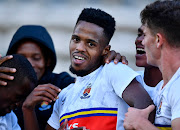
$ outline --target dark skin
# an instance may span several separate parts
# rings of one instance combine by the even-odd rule
[[[106,46],[103,51],[102,48],[101,44],[103,44],[103,39],[100,39],[104,37],[102,36],[101,35],[101,28],[97,29],[98,27],[95,25],[89,23],[83,22],[79,22],[75,28],[75,30],[72,36],[72,38],[70,44],[70,50],[72,66],[76,69],[79,70],[83,68],[85,70],[91,72],[94,70],[94,66],[91,67],[91,69],[88,65],[93,62],[95,63],[99,63],[98,55],[101,56],[105,55],[104,54],[104,52],[108,51]],[[149,95],[148,94],[141,85],[141,84],[134,79],[123,92],[123,98],[126,103],[132,107],[141,108],[141,109],[145,108],[151,104],[153,104],[153,103]],[[91,41],[96,41],[93,46],[89,46],[89,39],[91,39]],[[76,55],[80,56],[78,57],[83,57],[83,59],[82,61],[76,60]],[[50,126],[48,124],[47,129],[48,130],[55,130]],[[101,50],[101,53],[98,51],[97,51],[97,55],[94,51],[94,50]],[[155,115],[152,115],[152,117],[151,121],[153,122],[153,116]],[[61,126],[61,130],[63,129],[64,130],[63,126]],[[84,32],[88,32],[87,34]],[[95,62],[95,58],[97,59]],[[87,29],[85,28],[90,27]],[[73,53],[76,52],[78,53]],[[94,31],[95,29],[95,33]],[[98,34],[98,38],[97,36]]]
[[[37,85],[39,86],[35,88],[26,99],[23,104],[22,108],[24,117],[25,129],[28,130],[39,130],[38,125],[36,117],[35,110],[34,112],[35,105],[43,101],[45,101],[49,103],[51,103],[51,102],[56,100],[58,98],[58,94],[61,90],[57,87],[51,84],[47,84],[45,85]],[[32,121],[30,124],[29,121]]]
[[[30,79],[24,78],[22,82],[21,83],[20,85],[18,82],[12,82],[7,85],[7,87],[0,87],[0,100],[1,104],[0,109],[0,116],[2,116],[6,115],[6,114],[11,112],[11,110],[13,110],[21,105],[22,105],[22,103],[30,92],[33,90],[34,86],[34,84],[33,84],[28,80]],[[13,90],[13,91],[10,90],[14,89]]]
[[[28,129],[30,130],[35,129],[33,130],[39,129],[38,127],[38,123],[36,119],[36,115],[34,109],[35,105],[43,101],[51,102],[56,100],[58,94],[61,90],[55,86],[51,84],[47,84],[43,85],[38,85],[26,99],[23,104],[22,106],[23,114],[24,112],[24,117],[25,129],[28,130]],[[114,63],[116,64],[121,60],[124,64],[128,64],[126,58],[118,53],[112,50],[111,52],[107,54],[106,58],[104,58],[104,62],[105,60],[107,64],[108,63],[113,59],[114,59]],[[6,74],[3,74],[6,72],[10,73],[14,73],[16,72],[16,68],[0,67],[0,78],[3,79],[12,80],[15,78],[12,76],[10,76]],[[3,57],[0,58],[0,64],[1,64],[7,60],[11,59],[14,57],[11,55]],[[0,85],[6,86],[8,83],[2,80],[0,80]],[[32,123],[34,125],[29,124],[29,120],[33,120]],[[84,127],[81,127],[76,130],[79,130],[84,129]],[[51,127],[47,126],[47,129],[52,129]],[[63,126],[59,129],[61,130],[64,128]]]
[[[36,115],[35,114],[33,107],[38,103],[45,100],[45,101],[50,102],[55,99],[57,98],[57,92],[58,94],[60,90],[56,87],[52,85],[52,87],[49,87],[49,84],[47,87],[41,86],[36,87],[33,91],[27,98],[23,104],[22,110],[23,108],[23,110],[26,129],[38,129],[37,119],[36,121],[35,119]],[[140,104],[133,103],[140,99],[132,98],[135,96],[132,95],[128,97],[128,93],[134,94],[136,95],[135,92],[134,91],[136,90],[134,86],[136,84],[132,83],[133,85],[129,85],[125,90],[123,94],[123,99],[127,101],[127,102],[130,106],[134,106],[135,107],[139,105]],[[3,61],[13,58],[10,56],[6,56],[0,60],[2,64]],[[3,71],[6,72],[14,72],[14,69],[6,68],[4,68]],[[48,125],[47,126],[46,130],[54,130],[53,128]],[[31,124],[35,124],[37,125],[33,125],[29,124],[29,120],[33,120],[33,123]],[[8,75],[4,76],[11,80],[12,78],[11,79]],[[60,130],[63,130],[64,128],[65,127],[61,126]],[[139,106],[139,108],[144,108],[143,106]],[[85,128],[81,127],[83,128],[77,128],[82,130]],[[139,92],[144,91],[143,88],[141,91],[137,91]],[[132,81],[136,83],[138,82],[136,81]],[[132,91],[133,93],[130,92]],[[144,98],[139,98],[142,99]],[[132,88],[134,89],[131,89]],[[32,100],[33,99],[35,100]]]
[[[38,126],[37,121],[35,117],[34,106],[38,103],[45,100],[45,101],[50,102],[53,100],[57,99],[57,93],[61,92],[60,91],[59,89],[54,86],[49,87],[49,84],[47,87],[38,85],[40,86],[35,88],[31,94],[27,97],[23,104],[22,109],[24,114],[25,128],[28,129],[34,129],[34,130],[38,129]],[[124,90],[123,95],[123,99],[131,106],[139,108],[145,108],[150,104],[152,104],[152,100],[150,98],[147,94],[147,93],[142,87],[136,80],[133,80],[129,86]],[[48,125],[46,129],[49,130],[53,130],[53,128]],[[139,96],[140,94],[144,97],[142,98],[138,98],[140,97],[136,95],[138,94]],[[64,128],[65,127],[61,126],[60,130],[63,130]],[[99,54],[102,56],[104,56],[104,54]],[[82,129],[84,128],[80,128],[78,129]],[[103,51],[102,51],[103,53],[105,52]],[[107,52],[107,47],[106,50]],[[90,48],[89,51],[91,50]],[[145,102],[147,103],[144,103]]]
[[[144,71],[144,81],[148,86],[155,87],[162,79],[162,75],[158,67],[157,67],[147,64],[147,60],[146,53],[144,49],[144,44],[143,46],[142,42],[144,38],[144,36],[142,28],[144,26],[140,26],[142,27],[138,28],[138,33],[137,37],[135,41],[136,49],[137,50],[136,53],[136,66],[140,67],[144,67],[145,68]]]
[[[124,64],[128,64],[128,61],[127,61],[125,56],[121,56],[120,53],[115,52],[117,51],[111,50],[104,58],[104,62],[108,64],[109,62],[110,64],[110,61],[114,60],[114,63],[117,64],[118,62],[122,62]],[[0,68],[0,79],[13,80],[14,78],[14,77],[3,73],[15,73],[16,71],[16,69],[15,68],[1,67]],[[1,64],[7,60],[11,59],[12,58],[14,57],[11,55],[9,55],[1,58],[0,57],[0,64]],[[0,85],[4,86],[8,85],[6,84],[8,83],[2,80],[0,80]],[[1,54],[0,56],[1,57]]]
[[[109,47],[105,46],[103,41],[105,40],[102,32],[103,30],[102,28],[90,23],[83,22],[79,22],[75,28],[70,44],[71,63],[73,67],[77,70],[79,70],[83,68],[83,70],[87,71],[90,73],[96,69],[97,69],[98,65],[97,66],[93,64],[92,66],[89,66],[89,63],[98,63],[99,65],[99,60],[98,56],[103,56],[107,52]],[[153,104],[152,100],[151,99],[140,83],[139,83],[134,79],[127,87],[124,91],[122,96],[125,102],[132,107],[141,108],[141,109],[145,108],[151,104]],[[55,129],[48,125],[45,130],[53,130]],[[97,41],[94,43],[89,44],[89,40],[93,41]],[[60,130],[64,130],[65,128],[66,127],[62,126],[61,125]],[[76,56],[81,57],[83,58],[77,60]],[[89,33],[84,33],[84,32],[88,32]],[[91,35],[86,35],[89,34]],[[75,38],[73,37],[76,36]]]
[[[16,71],[16,69],[15,68],[1,67],[0,68],[0,73],[1,71],[0,75],[0,79],[14,80],[13,79],[15,78],[13,76],[9,76],[9,75],[3,73],[15,73]],[[7,60],[11,59],[12,58],[14,57],[11,55],[10,56],[6,56],[0,59],[0,64],[1,64]],[[7,84],[8,83],[2,80],[0,80],[0,85],[6,86]]]
[[[123,98],[129,106],[134,107],[139,109],[143,109],[147,107],[152,104],[154,104],[151,98],[147,92],[138,81],[134,79],[131,83],[124,91],[122,96]],[[149,118],[149,122],[150,120],[153,124],[155,117],[155,109],[150,115]]]
[[[50,103],[50,102],[54,101],[58,98],[57,96],[58,94],[61,90],[57,87],[51,84],[48,84],[44,85],[38,85],[27,97],[27,93],[25,97],[24,95],[23,98],[25,100],[23,103],[22,108],[24,116],[25,129],[28,130],[34,130],[39,129],[34,109],[35,105],[43,101],[46,101]],[[1,67],[0,68],[0,75],[1,79],[5,79],[12,80],[15,78],[12,76],[11,76],[4,74],[6,72],[11,73],[15,73],[16,71],[16,69],[15,68]],[[1,64],[7,60],[8,60],[14,57],[12,56],[5,56],[0,58],[0,64]],[[1,84],[5,86],[6,85],[8,85],[8,82],[1,81]],[[18,102],[20,101],[16,101],[12,100],[14,104],[20,103]],[[15,108],[16,105],[11,105],[10,108]],[[29,120],[32,120],[33,123],[31,124],[29,124]],[[23,94],[25,93],[24,91]],[[15,97],[14,99],[16,99]]]

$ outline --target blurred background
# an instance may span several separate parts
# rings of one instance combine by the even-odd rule
[[[13,35],[18,28],[23,25],[32,24],[37,24],[45,26],[52,37],[54,42],[58,61],[54,71],[58,73],[64,71],[70,72],[69,71],[70,60],[69,55],[69,43],[73,29],[77,19],[83,8],[90,7],[99,8],[107,12],[113,16],[116,20],[116,31],[110,43],[113,49],[121,54],[126,56],[129,62],[129,66],[135,70],[141,70],[144,68],[139,68],[135,66],[135,55],[136,51],[134,42],[137,35],[137,29],[141,24],[139,14],[142,9],[148,4],[156,0],[0,0],[0,54],[5,55],[10,42]]]

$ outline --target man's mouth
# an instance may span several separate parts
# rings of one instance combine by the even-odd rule
[[[74,61],[73,59],[74,64],[78,65],[82,64],[86,61],[86,57],[82,54],[74,54],[73,57]]]
[[[144,48],[136,48],[136,53],[139,54],[145,54],[146,53]]]
[[[80,56],[76,56],[78,55],[74,56],[75,59],[81,60],[85,60],[85,58]]]

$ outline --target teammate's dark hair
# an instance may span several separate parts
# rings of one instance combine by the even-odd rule
[[[104,33],[107,38],[108,42],[107,44],[108,44],[112,37],[115,31],[115,19],[109,14],[105,12],[100,9],[88,8],[84,8],[79,16],[79,18],[77,20],[76,24],[80,21],[84,21],[92,23],[97,25],[103,28],[104,29]]]
[[[4,62],[0,65],[1,67],[5,67],[16,68],[16,72],[14,73],[4,73],[12,76],[14,76],[14,80],[10,81],[5,80],[5,81],[10,82],[12,82],[18,84],[24,83],[23,82],[25,78],[28,79],[35,87],[37,84],[37,77],[35,72],[31,64],[24,56],[17,54],[13,54],[13,58]]]
[[[141,17],[141,21],[143,25],[147,25],[150,29],[152,34],[156,34],[156,33],[160,32],[164,34],[167,40],[170,45],[176,47],[180,47],[180,8],[180,1],[178,0],[167,0],[165,1],[157,1],[153,3],[146,6],[142,11],[140,15]]]

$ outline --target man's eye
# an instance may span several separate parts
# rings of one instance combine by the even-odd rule
[[[39,61],[41,58],[42,57],[33,57],[34,60]]]
[[[141,33],[138,33],[137,36],[140,37],[144,34]]]
[[[77,42],[81,39],[77,38],[73,38],[71,39],[75,42]]]
[[[87,44],[91,47],[95,46],[96,45],[90,42]]]

